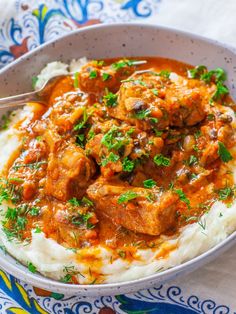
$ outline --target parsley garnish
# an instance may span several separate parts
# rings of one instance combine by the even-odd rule
[[[203,73],[200,78],[202,80],[206,82],[206,83],[210,83],[213,79],[216,83],[221,83],[225,81],[226,79],[226,75],[225,71],[221,68],[217,68],[214,70],[212,70],[208,72]]]
[[[134,116],[134,118],[140,119],[138,120],[142,120],[148,117],[149,117],[151,111],[149,110],[151,109],[147,109],[143,110],[140,110],[132,116]]]
[[[189,157],[189,159],[187,163],[190,167],[191,166],[197,163],[198,162],[198,158],[196,156],[192,155]]]
[[[156,186],[156,182],[152,179],[148,179],[144,181],[143,180],[143,184],[145,188],[152,188]]]
[[[108,148],[108,150],[112,150],[113,149],[117,151],[118,150],[129,143],[129,141],[128,137],[123,135],[119,130],[117,127],[114,127],[106,133],[103,137],[101,141],[101,145],[102,144]]]
[[[68,203],[72,205],[73,206],[81,206],[81,200],[76,199],[78,198],[73,197],[72,199],[68,200]]]
[[[111,76],[109,73],[104,72],[102,75],[102,80],[104,81],[108,80]]]
[[[223,188],[217,191],[217,192],[219,196],[219,200],[225,200],[234,195],[234,190],[232,188],[228,187],[224,188]]]
[[[229,89],[224,85],[220,82],[218,82],[216,86],[217,88],[215,92],[212,97],[212,99],[217,101],[218,100],[222,98],[224,96],[229,93]]]
[[[32,264],[34,263],[29,262],[28,265],[28,270],[33,273],[36,273],[37,269],[35,265]]]
[[[200,130],[197,130],[194,134],[195,139],[198,139],[202,134]]]
[[[190,201],[186,196],[182,189],[176,189],[173,191],[177,194],[178,194],[180,200],[186,204],[189,209],[190,207]]]
[[[119,250],[118,253],[119,256],[124,259],[125,257],[126,259],[126,252],[122,250]]]
[[[17,170],[23,167],[27,167],[31,169],[32,170],[39,170],[42,165],[47,164],[47,162],[45,161],[39,161],[39,162],[24,164],[20,164],[16,163],[13,167],[14,170]]]
[[[132,191],[128,191],[124,193],[119,196],[117,203],[120,204],[125,203],[138,197],[138,194],[136,192]]]
[[[228,162],[233,159],[232,155],[231,154],[227,149],[223,143],[219,141],[218,144],[218,154],[220,158],[222,161],[227,163]]]
[[[153,159],[156,165],[161,166],[169,166],[170,164],[170,159],[161,154],[157,154],[154,158],[155,159]]]
[[[83,114],[82,121],[77,124],[74,126],[74,130],[77,131],[84,128],[86,125],[87,121],[89,117],[88,113],[87,112],[86,108],[83,108]]]
[[[134,60],[121,60],[117,62],[111,64],[111,67],[116,71],[117,71],[125,67],[129,66],[133,66],[135,64],[133,63],[137,61]]]
[[[118,95],[114,94],[111,92],[108,93],[108,94],[103,97],[105,103],[107,107],[115,107],[117,105],[117,101]]]
[[[95,66],[97,66],[102,67],[105,63],[105,61],[103,60],[95,60],[91,61],[93,62]]]
[[[105,166],[110,162],[114,162],[114,163],[118,161],[120,157],[112,152],[111,152],[107,158],[103,158],[102,163],[101,161],[101,165],[104,167]]]
[[[77,72],[75,72],[74,75],[74,88],[78,88],[79,84],[78,77],[79,77],[79,73]]]
[[[90,212],[86,212],[88,213],[79,213],[75,216],[73,216],[71,220],[72,224],[82,226],[80,225],[85,225],[87,229],[90,229],[94,228],[94,225],[89,222],[89,219],[94,215]]]
[[[6,115],[4,114],[1,119],[2,120],[1,129],[4,130],[8,129],[10,122],[9,115]]]
[[[38,226],[36,226],[34,232],[35,233],[41,233],[42,231],[40,227]]]
[[[124,171],[128,172],[132,172],[135,166],[135,161],[130,160],[128,157],[125,157],[122,163],[123,172]]]
[[[207,120],[210,121],[214,120],[215,117],[214,114],[208,114],[207,116]]]
[[[156,96],[158,96],[158,90],[154,88],[155,89],[151,89],[152,93]]]
[[[36,88],[36,84],[38,80],[38,77],[37,76],[33,76],[32,79],[32,88],[35,89]]]
[[[28,213],[32,216],[36,216],[39,215],[40,211],[40,208],[38,207],[32,206],[29,211]]]
[[[188,73],[188,78],[199,78],[201,74],[202,75],[207,69],[206,66],[202,65],[199,65],[194,68],[189,70],[188,69],[187,75]]]
[[[169,79],[170,75],[170,71],[166,70],[163,70],[159,72],[158,75],[165,78]]]
[[[95,133],[91,128],[88,133],[88,140],[90,140],[94,138],[95,137]]]
[[[97,76],[97,71],[95,70],[91,70],[89,74],[89,78],[91,79],[95,79]]]
[[[72,199],[68,200],[68,203],[72,205],[73,206],[89,206],[87,207],[93,206],[93,202],[86,197],[85,196],[81,199],[83,200],[78,200],[77,198],[73,197]]]
[[[62,279],[61,277],[61,282],[68,283],[72,283],[72,275],[70,274],[66,274]]]

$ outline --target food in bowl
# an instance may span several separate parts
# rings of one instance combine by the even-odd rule
[[[71,62],[70,66],[57,61],[47,65],[34,81],[37,90],[49,77],[58,74],[64,74],[50,92],[45,103],[28,103],[23,110],[13,111],[7,119],[4,115],[3,129],[0,134],[0,142],[3,152],[0,158],[1,180],[0,192],[1,208],[1,226],[0,237],[2,245],[9,253],[27,266],[31,272],[39,272],[47,276],[67,283],[82,284],[94,284],[118,282],[136,279],[176,266],[201,254],[220,242],[236,229],[235,180],[235,105],[225,84],[226,74],[221,68],[208,71],[204,65],[195,67],[169,59],[143,57],[142,60],[116,59],[88,61],[84,58]]]

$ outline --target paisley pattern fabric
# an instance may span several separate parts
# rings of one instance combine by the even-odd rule
[[[236,302],[235,298],[236,286],[236,277],[233,273],[234,265],[225,265],[224,258],[211,266],[204,268],[182,279],[132,294],[109,297],[92,298],[73,296],[67,296],[33,287],[15,278],[0,270],[0,313],[13,313],[18,314],[33,313],[63,313],[67,314],[84,313],[97,313],[106,314],[119,313],[186,314],[202,313],[209,314],[236,314]],[[5,66],[28,51],[47,41],[84,26],[97,23],[124,22],[135,20],[150,21],[158,21],[158,15],[163,3],[170,0],[49,0],[45,1],[39,0],[0,0],[1,21],[0,36],[0,67]],[[236,254],[227,257],[235,261]],[[220,272],[221,267],[226,267],[224,272]],[[227,286],[228,291],[222,289]]]
[[[202,300],[194,294],[185,298],[180,287],[174,286],[163,285],[144,291],[129,295],[121,295],[113,297],[102,297],[93,299],[89,298],[72,296],[68,297],[63,295],[34,288],[29,285],[19,281],[0,270],[0,286],[1,290],[0,295],[0,309],[1,313],[7,313],[24,314],[33,313],[38,314],[63,313],[67,314],[86,313],[98,313],[102,314],[125,313],[135,314],[142,313],[175,314],[192,314],[196,313],[213,314],[224,314],[233,313],[227,305],[218,305],[215,301],[208,299]]]

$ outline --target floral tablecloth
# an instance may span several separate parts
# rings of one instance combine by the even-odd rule
[[[28,51],[45,42],[77,28],[92,24],[139,20],[184,29],[223,41],[236,46],[236,21],[235,17],[236,7],[236,0],[230,0],[225,1],[219,0],[80,0],[0,0],[0,67],[4,66]],[[90,298],[64,295],[46,291],[36,288],[16,279],[0,270],[0,313],[16,313],[20,314],[29,313],[65,313],[69,314],[78,313],[136,313],[181,314],[196,313],[217,314],[236,313],[236,272],[235,268],[236,252],[236,246],[228,252],[213,262],[190,274],[159,286],[132,294],[109,297]]]

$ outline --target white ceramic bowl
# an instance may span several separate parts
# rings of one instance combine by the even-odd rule
[[[211,40],[204,39],[198,36],[185,33],[161,27],[149,25],[144,25],[136,24],[115,24],[94,26],[81,29],[71,33],[52,42],[45,44],[23,56],[11,64],[0,71],[0,96],[2,97],[24,92],[31,90],[31,79],[49,62],[56,60],[67,62],[74,58],[85,56],[92,59],[128,56],[126,57],[149,56],[157,56],[170,58],[194,65],[203,64],[210,68],[221,67],[227,71],[228,77],[228,85],[231,91],[231,95],[236,99],[236,92],[235,88],[236,84],[236,55],[232,48],[227,47]],[[111,295],[131,292],[150,287],[165,281],[178,275],[194,270],[223,252],[236,242],[236,231],[231,236],[209,251],[181,265],[157,274],[137,280],[117,284],[93,285],[70,285],[58,282],[44,277],[38,274],[33,274],[25,267],[16,262],[16,260],[7,254],[0,252],[0,267],[16,277],[25,281],[33,285],[44,289],[66,294],[74,294],[88,296]],[[0,115],[4,112],[0,110]]]

